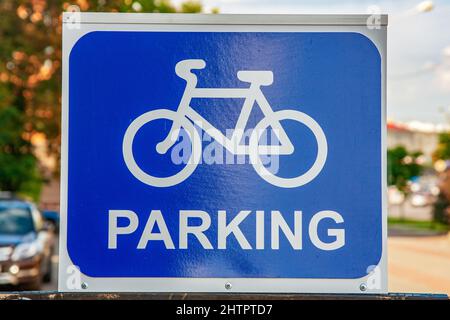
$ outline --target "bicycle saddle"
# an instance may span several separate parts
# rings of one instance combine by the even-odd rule
[[[260,71],[246,70],[242,70],[237,72],[237,75],[238,79],[244,82],[252,83],[261,85],[266,86],[271,85],[273,82],[273,75],[272,71]]]

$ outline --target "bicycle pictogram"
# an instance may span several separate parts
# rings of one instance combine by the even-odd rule
[[[181,60],[176,64],[175,71],[178,76],[186,81],[186,88],[176,111],[165,109],[158,109],[147,112],[139,116],[129,125],[124,136],[122,148],[124,159],[128,169],[139,180],[148,185],[158,187],[167,187],[176,185],[187,179],[194,171],[200,162],[202,150],[202,142],[199,134],[195,126],[203,130],[231,153],[237,155],[248,155],[255,170],[264,180],[278,187],[291,188],[302,186],[314,179],[321,171],[326,161],[328,148],[325,134],[319,124],[311,116],[296,110],[284,110],[274,111],[261,90],[261,86],[270,86],[273,82],[273,71],[243,70],[237,72],[238,79],[251,85],[247,88],[197,88],[197,77],[192,70],[205,68],[206,64],[204,60],[198,59]],[[159,119],[165,119],[171,121],[171,128],[166,138],[155,146],[155,150],[160,154],[165,154],[176,142],[182,127],[187,132],[192,146],[189,161],[181,170],[172,176],[164,177],[153,176],[142,170],[136,162],[133,153],[133,141],[137,133],[144,125]],[[305,172],[298,176],[288,178],[280,177],[268,170],[261,161],[261,155],[291,155],[294,151],[294,146],[280,123],[284,120],[293,120],[307,127],[313,133],[317,143],[317,154],[313,165]],[[244,103],[231,137],[227,137],[190,106],[191,100],[197,98],[244,98]],[[265,117],[255,127],[252,132],[248,144],[241,144],[242,138],[253,107],[257,103]],[[259,145],[261,135],[270,127],[276,133],[279,145]]]

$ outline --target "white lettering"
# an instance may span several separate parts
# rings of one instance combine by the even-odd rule
[[[188,234],[194,234],[201,244],[205,249],[213,249],[213,247],[208,239],[204,233],[210,227],[211,223],[211,219],[208,213],[203,211],[193,210],[192,211],[186,210],[180,210],[179,236],[179,249],[188,249]],[[188,222],[189,218],[200,218],[202,222],[199,226],[189,226]]]
[[[302,211],[294,211],[294,232],[292,232],[282,215],[279,211],[272,211],[271,232],[271,245],[272,249],[277,250],[279,249],[279,230],[281,229],[290,243],[294,250],[302,250]]]
[[[108,249],[117,249],[117,235],[131,234],[131,233],[135,232],[138,226],[138,216],[133,211],[127,210],[109,210],[108,246]],[[129,222],[128,226],[124,227],[118,227],[117,224],[118,218],[128,218]]]
[[[318,234],[318,224],[324,219],[328,218],[332,219],[339,224],[344,222],[344,220],[340,214],[334,211],[320,211],[314,215],[310,222],[309,228],[309,232],[310,238],[312,242],[317,248],[328,251],[333,250],[339,249],[345,245],[345,229],[329,229],[327,232],[328,236],[332,236],[335,237],[335,241],[328,243],[326,243],[319,239]]]
[[[265,249],[266,240],[265,228],[267,222],[270,233],[270,249],[275,250],[280,250],[280,237],[284,236],[293,250],[303,250],[303,216],[302,211],[298,210],[288,213],[282,213],[277,210],[270,211],[270,219],[265,215],[269,214],[261,210],[252,211],[248,210],[242,210],[229,221],[226,210],[219,210],[213,221],[217,223],[216,227],[211,228],[212,218],[208,212],[197,210],[179,210],[178,249],[188,249],[190,235],[195,237],[204,249],[214,249],[209,237],[212,231],[217,232],[217,249],[223,250],[227,249],[228,236],[233,235],[242,249],[247,250],[255,249],[260,250]],[[337,224],[343,223],[345,219],[336,211],[324,210],[313,215],[309,223],[309,237],[312,243],[316,248],[326,251],[337,250],[345,245],[345,228],[330,228],[326,230],[329,237],[334,237],[333,241],[325,242],[319,238],[318,232],[319,224],[325,219],[331,219]],[[167,249],[175,249],[176,245],[173,241],[169,226],[165,223],[164,214],[159,210],[151,210],[137,245],[137,249],[148,249],[148,241],[162,241]],[[118,249],[118,235],[129,235],[135,233],[139,224],[139,217],[135,212],[128,210],[109,210],[108,249]],[[120,226],[118,224],[119,219],[127,219],[129,224]],[[254,229],[250,234],[246,234],[242,231],[247,231],[252,224]],[[286,219],[289,215],[293,215],[293,226],[288,223],[292,219]],[[254,243],[250,243],[247,239],[253,239]],[[153,230],[156,226],[159,231]],[[246,229],[241,229],[244,224]]]
[[[164,219],[160,210],[152,210],[141,237],[137,249],[146,249],[148,241],[155,240],[163,241],[167,249],[175,249],[173,242]],[[160,232],[158,233],[153,233],[152,231],[156,223],[158,227]]]
[[[242,248],[247,250],[252,248],[239,227],[239,225],[252,211],[240,211],[232,221],[227,225],[226,222],[226,211],[219,210],[218,215],[218,249],[226,249],[226,239],[232,232]]]

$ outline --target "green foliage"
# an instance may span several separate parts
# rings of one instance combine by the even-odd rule
[[[449,186],[450,188],[448,174],[444,173],[441,173],[442,180],[440,186],[440,193],[434,205],[433,212],[433,220],[439,223],[450,225],[450,217],[449,213],[450,201],[449,197],[450,193]],[[450,160],[450,133],[441,133],[439,136],[439,141],[438,146],[433,155],[434,160]]]
[[[189,0],[189,1],[184,2],[181,7],[182,8],[182,12],[189,13],[197,13],[201,12],[202,8],[202,6],[200,2],[198,1]]]
[[[424,168],[423,165],[419,164],[417,158],[423,154],[420,152],[408,152],[403,146],[399,146],[388,150],[387,159],[388,185],[393,185],[397,187],[397,189],[404,193],[406,195],[409,193],[408,182],[411,178],[418,176],[421,174]]]
[[[450,159],[450,133],[441,133],[439,136],[439,141],[438,146],[435,152],[434,151],[433,157],[436,161],[440,159],[445,160]]]
[[[22,138],[23,130],[23,118],[21,113],[14,107],[0,108],[0,143],[0,190],[6,190],[26,194],[37,200],[40,191],[41,179],[37,167],[37,161],[31,150],[32,148],[29,142]]]
[[[447,210],[449,206],[449,202],[446,196],[441,192],[438,197],[434,204],[433,209],[433,221],[444,224],[449,225],[450,225],[450,217],[447,211]]]
[[[388,226],[396,226],[401,227],[406,229],[425,230],[441,232],[445,232],[449,230],[449,226],[440,222],[433,221],[419,220],[415,220],[398,218],[388,217]]]

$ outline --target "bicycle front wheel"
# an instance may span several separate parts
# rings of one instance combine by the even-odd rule
[[[250,138],[249,151],[249,156],[252,164],[255,170],[258,174],[262,178],[273,185],[284,188],[295,188],[306,184],[313,180],[321,171],[326,161],[328,149],[326,137],[320,125],[312,118],[307,114],[294,110],[281,110],[263,118],[255,127]],[[273,123],[279,122],[283,120],[291,120],[296,121],[304,125],[312,131],[317,143],[317,155],[314,164],[304,173],[298,176],[290,178],[286,178],[280,177],[270,171],[263,165],[259,151],[259,141],[262,135],[269,127]]]

